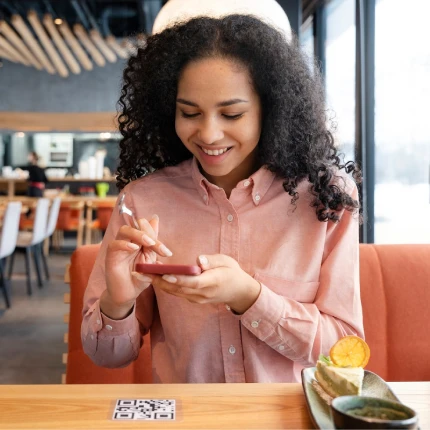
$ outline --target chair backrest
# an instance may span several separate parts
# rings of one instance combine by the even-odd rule
[[[46,238],[46,233],[48,218],[50,200],[46,198],[39,198],[37,202],[35,213],[35,217],[33,226],[33,230],[32,245],[40,243]]]
[[[22,206],[21,202],[9,202],[6,209],[3,219],[2,231],[0,245],[0,258],[4,258],[10,255],[14,252],[16,245],[19,229],[19,224]]]
[[[54,233],[58,219],[61,202],[61,197],[57,197],[53,199],[49,213],[49,215],[46,232],[46,238],[50,237]]]
[[[384,245],[360,244],[360,279],[365,335],[371,351],[370,361],[366,369],[375,372],[388,381],[407,381],[430,380],[430,344],[428,340],[429,325],[427,315],[430,298],[430,244],[422,245]],[[82,319],[82,311],[83,295],[100,245],[91,245],[78,248],[73,254],[70,272],[71,303],[69,329],[69,350],[66,383],[139,383],[152,381],[151,372],[150,342],[146,337],[138,359],[127,367],[120,369],[107,369],[96,366],[83,352],[80,337],[80,327]]]
[[[66,373],[66,383],[71,384],[85,384],[92,383],[96,384],[111,383],[125,384],[138,383],[152,383],[152,366],[151,361],[150,338],[149,334],[144,337],[144,343],[140,351],[138,359],[126,367],[118,369],[110,369],[97,366],[90,359],[83,351],[80,336],[82,317],[83,297],[100,245],[86,245],[77,248],[72,255],[71,260],[71,264],[69,272],[70,276],[70,301],[67,368]]]
[[[360,249],[360,271],[361,299],[363,308],[364,326],[366,341],[370,347],[371,354],[369,363],[366,369],[375,372],[387,381],[430,381],[430,359],[429,324],[427,314],[430,301],[430,244],[410,245],[381,245],[361,244]]]

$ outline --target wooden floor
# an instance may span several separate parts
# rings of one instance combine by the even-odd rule
[[[65,371],[65,366],[62,362],[62,353],[67,351],[67,345],[63,343],[63,336],[67,329],[67,325],[63,321],[63,315],[68,312],[68,305],[63,303],[63,294],[70,289],[64,282],[64,273],[66,265],[70,262],[71,251],[69,252],[55,253],[51,252],[48,261],[51,276],[51,280],[45,283],[44,288],[39,288],[33,273],[33,296],[27,296],[23,253],[18,253],[15,258],[14,273],[11,284],[12,296],[12,305],[10,309],[6,309],[2,293],[0,291],[0,384],[56,384],[61,383],[61,376]]]

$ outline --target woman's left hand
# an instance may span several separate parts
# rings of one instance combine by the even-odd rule
[[[179,275],[165,275],[161,276],[153,275],[153,279],[152,284],[166,292],[175,296],[184,298],[193,303],[206,304],[211,303],[215,304],[222,303],[229,305],[232,309],[240,315],[250,308],[259,296],[261,288],[260,283],[251,276],[241,269],[237,261],[227,255],[219,254],[214,255],[200,256],[198,260],[199,265],[202,269],[202,274],[197,276]]]

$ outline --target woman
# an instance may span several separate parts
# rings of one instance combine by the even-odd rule
[[[27,194],[31,197],[43,197],[46,183],[49,182],[45,174],[45,170],[38,165],[39,161],[39,156],[35,151],[30,152],[28,157],[29,165],[20,167],[22,170],[26,170],[29,172],[28,181],[28,189]]]
[[[277,30],[250,16],[232,15],[222,19],[198,18],[177,25],[149,38],[147,46],[130,59],[124,75],[119,122],[122,135],[118,183],[127,205],[140,221],[138,230],[117,212],[112,217],[84,297],[82,333],[83,348],[95,363],[109,367],[123,367],[138,357],[143,335],[151,330],[153,382],[298,382],[302,367],[314,365],[320,353],[327,354],[330,346],[344,334],[363,334],[358,275],[358,197],[356,185],[347,173],[360,174],[353,164],[342,166],[326,122],[323,91],[318,75],[313,77],[297,44],[288,44]],[[199,264],[203,271],[199,276],[142,274],[133,272],[135,262],[155,262],[173,264]]]

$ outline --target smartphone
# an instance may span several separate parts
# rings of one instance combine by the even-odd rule
[[[200,267],[195,265],[183,265],[161,264],[147,264],[139,263],[135,265],[135,270],[140,273],[164,275],[164,274],[179,275],[198,275],[202,272]]]

